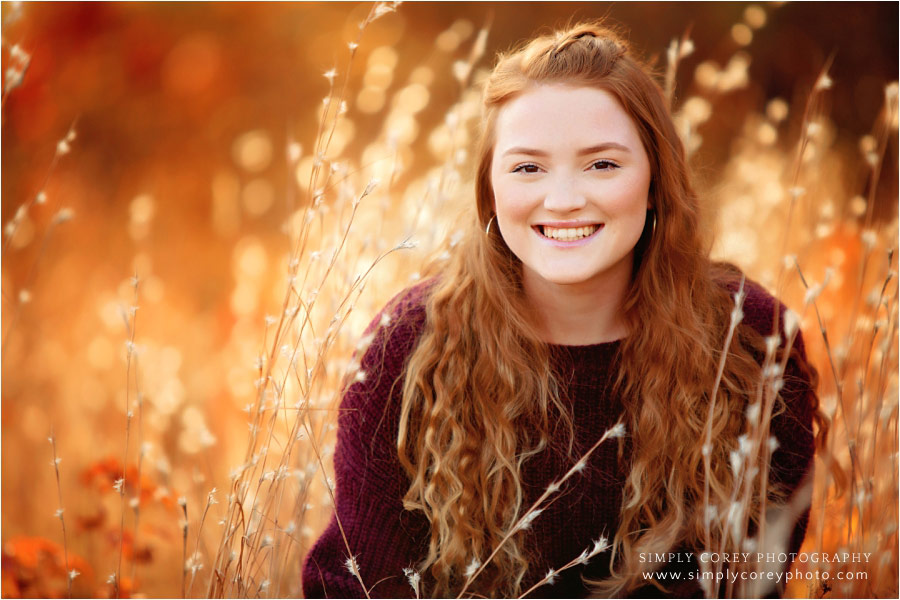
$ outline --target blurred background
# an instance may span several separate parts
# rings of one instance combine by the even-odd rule
[[[848,440],[866,441],[860,474],[841,497],[836,482],[820,476],[808,544],[878,549],[866,588],[793,586],[792,595],[846,597],[862,591],[897,594],[897,419],[896,276],[887,282],[897,241],[897,3],[791,3],[413,3],[401,5],[360,29],[373,7],[371,3],[8,3],[3,5],[2,186],[3,259],[2,451],[3,595],[136,595],[162,596],[183,594],[182,509],[177,499],[185,498],[192,537],[212,487],[222,491],[205,528],[223,518],[230,471],[248,452],[247,406],[257,398],[258,355],[273,343],[266,315],[282,315],[293,235],[318,193],[339,208],[344,192],[310,179],[321,166],[360,192],[374,176],[380,180],[371,215],[358,223],[355,261],[414,236],[420,245],[375,267],[333,353],[344,368],[364,327],[382,304],[413,279],[428,253],[454,225],[431,201],[461,204],[471,199],[469,148],[477,125],[477,82],[496,54],[536,32],[585,18],[607,17],[664,76],[672,40],[691,40],[676,69],[673,102],[715,237],[714,254],[735,262],[802,314],[804,335],[822,376],[823,408],[842,421],[832,447],[834,461],[848,464]],[[325,498],[305,513],[295,563],[325,524],[330,509]],[[828,349],[793,263],[794,255],[810,283],[824,280],[819,308],[833,345]],[[216,542],[198,541],[193,575],[207,581]],[[263,595],[299,593],[296,568]],[[121,477],[127,490],[128,511],[114,486]],[[144,400],[140,417],[125,415],[137,398]],[[850,410],[837,410],[842,380]],[[488,30],[483,54],[476,41],[481,29]],[[317,239],[328,248],[324,226]]]

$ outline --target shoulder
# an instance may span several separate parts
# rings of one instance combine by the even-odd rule
[[[343,384],[338,416],[338,428],[335,466],[362,479],[368,477],[367,470],[394,469],[396,457],[395,441],[400,414],[403,384],[407,363],[424,329],[427,298],[433,282],[426,280],[402,291],[391,299],[375,316],[360,339]]]
[[[739,291],[743,277],[743,298],[741,327],[751,329],[763,337],[771,336],[775,333],[777,317],[778,332],[782,340],[786,337],[784,326],[786,312],[790,309],[762,285],[738,271],[722,283],[733,299]],[[798,330],[793,346],[805,357],[802,336]]]
[[[816,390],[818,375],[814,366],[809,362],[801,332],[797,330],[792,341],[785,333],[785,316],[788,308],[760,284],[746,277],[743,285],[744,297],[742,310],[744,314],[741,324],[745,331],[750,330],[763,337],[772,336],[776,330],[776,315],[781,350],[790,342],[790,350],[781,375],[782,385],[779,394],[784,403],[783,409],[778,409],[772,417],[770,431],[779,442],[777,451],[772,455],[773,481],[796,486],[807,472],[815,447],[813,423],[818,405]],[[740,289],[741,275],[739,271],[736,280],[729,280],[725,285],[733,297]],[[763,361],[764,350],[760,349],[754,352],[758,361]]]
[[[366,397],[390,394],[394,385],[402,375],[407,361],[425,328],[427,299],[435,281],[430,279],[407,288],[396,295],[377,313],[367,327],[358,343],[353,361],[352,377],[347,381],[344,402],[357,402]]]
[[[381,347],[386,347],[383,352],[393,354],[403,349],[409,351],[424,329],[427,311],[426,307],[429,295],[437,280],[428,279],[407,288],[394,296],[376,315],[366,329],[358,348],[365,351],[366,356]]]

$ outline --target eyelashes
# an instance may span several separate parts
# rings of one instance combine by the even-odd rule
[[[539,168],[538,166],[532,163],[525,163],[516,166],[512,169],[511,173],[524,173],[533,174],[538,172]]]
[[[599,160],[592,163],[591,168],[593,170],[604,170],[602,171],[618,169],[619,165],[609,160]],[[601,166],[595,169],[599,165]]]
[[[620,168],[620,165],[612,161],[605,159],[604,159],[593,162],[590,166],[588,170],[597,171],[611,171]],[[520,173],[533,174],[538,173],[541,169],[539,166],[533,163],[523,163],[515,166],[511,171],[513,173]]]

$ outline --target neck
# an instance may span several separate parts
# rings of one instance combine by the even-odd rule
[[[567,345],[588,345],[616,341],[628,335],[628,328],[623,316],[622,307],[630,281],[630,272],[617,274],[598,281],[590,281],[571,284],[559,284],[548,281],[527,270],[523,278],[523,286],[527,300],[537,314],[544,341],[552,344]]]

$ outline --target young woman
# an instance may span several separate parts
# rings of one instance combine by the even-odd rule
[[[363,597],[361,578],[372,597],[413,596],[404,568],[420,574],[420,595],[518,596],[607,537],[610,548],[562,572],[531,595],[661,595],[663,587],[677,596],[704,595],[696,578],[702,550],[746,551],[758,529],[761,506],[786,506],[811,470],[818,414],[814,370],[807,364],[799,335],[787,350],[784,307],[733,267],[710,261],[682,147],[660,88],[622,40],[598,24],[590,23],[536,39],[499,60],[484,88],[484,118],[470,234],[455,246],[448,266],[396,298],[369,326],[374,339],[359,361],[365,377],[344,389],[335,455],[336,517],[305,559],[303,583],[306,596]],[[781,538],[781,550],[798,549],[805,532],[807,511]],[[768,354],[785,360],[768,371],[780,393],[768,406],[762,384]],[[762,436],[763,465],[741,464],[755,436]],[[553,492],[525,526],[507,535],[549,486]],[[734,491],[742,469],[751,469],[749,501]],[[626,433],[601,443],[582,465],[578,460],[618,423]],[[681,578],[678,582],[647,577],[657,569]],[[732,320],[739,321],[732,339],[728,335]]]

